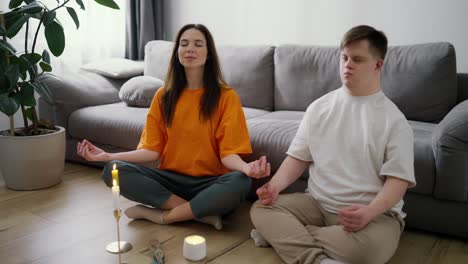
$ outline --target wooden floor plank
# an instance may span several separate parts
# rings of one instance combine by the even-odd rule
[[[235,264],[239,263],[248,264],[280,264],[284,263],[281,259],[271,247],[267,248],[256,247],[252,239],[248,239],[240,245],[221,256],[212,261],[207,262],[213,264]]]
[[[0,178],[0,260],[2,264],[32,263],[36,264],[83,263],[117,263],[117,255],[108,253],[104,248],[108,243],[116,240],[116,228],[112,210],[111,190],[101,181],[101,169],[74,164],[66,163],[62,184],[42,190],[20,192],[7,189]],[[162,242],[168,264],[191,263],[183,258],[182,253],[183,240],[187,235],[196,234],[204,236],[207,242],[207,257],[197,263],[225,264],[238,263],[264,264],[269,263],[283,263],[272,248],[257,248],[248,236],[252,227],[249,216],[250,203],[246,203],[234,214],[225,220],[224,229],[220,232],[210,226],[192,221],[170,225],[158,225],[142,220],[131,220],[123,216],[120,223],[121,237],[134,245],[133,250],[122,255],[124,261],[128,263],[150,263],[154,249],[150,247],[150,241],[156,239]],[[468,263],[468,243],[465,241],[407,229],[403,234],[397,251],[389,263],[394,264],[405,264]],[[122,198],[122,209],[137,204]]]
[[[433,247],[437,240],[435,236],[430,235],[426,233],[414,231],[405,231],[402,235],[400,241],[399,246],[396,252],[389,263],[390,264],[427,264],[427,257],[430,253]]]

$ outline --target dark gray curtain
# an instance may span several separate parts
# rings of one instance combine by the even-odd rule
[[[163,0],[131,0],[127,2],[126,27],[126,40],[125,57],[134,60],[144,60],[144,48],[147,42],[152,40],[163,39]]]

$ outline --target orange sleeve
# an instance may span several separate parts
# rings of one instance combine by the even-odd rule
[[[158,90],[153,98],[149,111],[147,115],[147,120],[140,138],[140,141],[136,149],[146,149],[162,153],[166,144],[167,134],[165,125],[162,114],[162,107],[160,103],[161,101],[164,89],[160,88]]]
[[[245,117],[239,97],[232,88],[224,91],[226,92],[225,99],[220,102],[220,121],[215,133],[219,148],[219,154],[221,158],[223,158],[231,154],[251,154],[252,150]]]

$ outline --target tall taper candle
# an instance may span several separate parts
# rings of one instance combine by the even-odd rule
[[[120,185],[119,182],[118,170],[116,169],[116,165],[114,162],[113,166],[113,170],[111,171],[112,179],[116,181],[116,185],[118,186]]]
[[[113,201],[114,209],[116,210],[120,209],[119,201],[120,189],[115,179],[113,179],[112,193],[113,197]]]

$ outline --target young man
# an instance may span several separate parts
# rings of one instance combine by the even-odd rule
[[[341,42],[340,76],[343,83],[342,87],[323,96],[309,106],[287,153],[287,157],[271,180],[257,190],[259,199],[251,209],[251,217],[256,230],[251,231],[257,245],[272,245],[281,258],[287,263],[385,263],[391,258],[397,248],[400,236],[404,226],[402,209],[403,203],[402,198],[408,188],[415,185],[413,162],[414,156],[412,130],[404,116],[394,104],[382,93],[380,83],[382,69],[387,48],[387,40],[384,33],[368,26],[357,26],[348,31]],[[309,172],[308,188],[305,193],[278,194],[297,179],[307,167]]]

